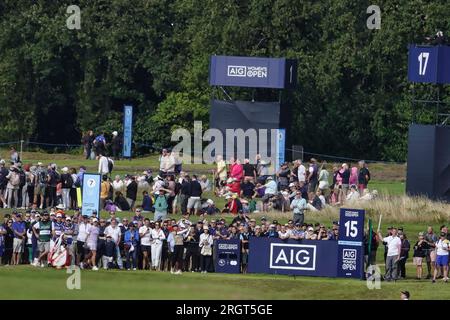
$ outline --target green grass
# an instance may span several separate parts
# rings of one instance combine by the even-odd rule
[[[369,182],[368,188],[371,190],[377,190],[380,194],[397,195],[401,195],[405,194],[405,183],[401,181],[389,181],[377,180],[373,180]]]
[[[297,277],[274,275],[248,274],[244,275],[185,273],[181,275],[173,275],[169,273],[144,271],[101,270],[97,271],[81,270],[81,290],[69,290],[66,286],[67,279],[70,275],[66,271],[47,268],[36,268],[29,266],[1,267],[0,280],[1,285],[0,300],[13,299],[157,299],[197,300],[220,299],[228,300],[233,299],[337,299],[341,300],[352,299],[399,299],[401,289],[410,291],[413,299],[449,299],[449,285],[442,283],[432,284],[428,281],[405,280],[394,283],[381,282],[381,289],[369,290],[365,281],[357,280],[310,277]],[[407,267],[412,273],[412,266]]]

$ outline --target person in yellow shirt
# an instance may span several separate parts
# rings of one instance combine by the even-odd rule
[[[107,200],[111,186],[109,181],[107,175],[103,175],[102,178],[101,188],[100,197],[100,210],[102,210],[104,208],[106,200]]]

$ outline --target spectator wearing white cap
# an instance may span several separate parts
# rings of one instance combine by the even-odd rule
[[[117,264],[119,267],[119,269],[123,269],[123,265],[119,246],[121,238],[122,233],[120,227],[118,227],[116,219],[112,219],[110,224],[105,230],[105,236],[110,236],[116,245],[115,247],[116,253]]]
[[[209,234],[209,228],[206,224],[203,228],[203,232],[200,236],[199,242],[199,246],[201,249],[200,253],[201,257],[200,259],[201,269],[201,273],[206,273],[211,269],[212,251],[213,239],[212,235]]]
[[[122,140],[117,131],[114,131],[112,132],[111,149],[113,157],[114,160],[118,160],[120,158],[120,154],[122,146]]]
[[[310,225],[307,229],[307,230],[304,236],[306,238],[304,239],[311,240],[315,240],[317,239],[317,235],[314,231],[314,228],[311,226]]]
[[[214,201],[212,199],[208,199],[206,202],[207,205],[206,208],[204,208],[203,212],[207,215],[212,215],[220,212],[220,211],[215,205]]]

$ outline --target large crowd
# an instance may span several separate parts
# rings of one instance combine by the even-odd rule
[[[110,216],[106,219],[100,215],[81,216],[76,190],[82,186],[85,167],[59,169],[55,162],[45,165],[41,163],[22,165],[17,151],[12,147],[9,169],[4,160],[0,160],[0,203],[5,208],[14,208],[13,214],[4,214],[4,222],[0,227],[0,255],[4,265],[28,264],[45,267],[51,262],[52,248],[62,243],[67,253],[67,265],[75,265],[93,270],[115,268],[132,270],[145,269],[168,271],[178,274],[184,271],[214,272],[214,241],[218,239],[240,239],[242,248],[241,271],[246,273],[251,236],[299,240],[321,240],[336,241],[339,237],[339,222],[335,221],[329,225],[304,223],[305,211],[317,211],[329,206],[347,205],[354,201],[369,201],[377,196],[376,190],[369,192],[367,188],[371,176],[366,163],[362,160],[352,167],[344,163],[340,166],[333,166],[330,174],[327,163],[319,163],[313,157],[305,167],[301,160],[282,164],[274,174],[269,173],[270,162],[257,156],[253,165],[248,159],[241,160],[232,158],[227,162],[218,155],[211,182],[207,175],[198,176],[184,172],[176,156],[166,149],[161,152],[159,171],[155,177],[150,169],[139,175],[113,176],[114,160],[108,157],[105,145],[94,150],[98,165],[98,173],[102,175],[101,192],[101,210],[107,211]],[[396,280],[406,276],[405,263],[409,257],[410,245],[405,233],[392,227],[386,236],[374,232],[371,241],[366,232],[365,241],[366,265],[375,264],[376,251],[380,245],[385,245],[386,280]],[[413,260],[417,268],[417,278],[422,278],[422,263],[426,261],[428,272],[427,277],[435,279],[440,275],[447,282],[449,235],[444,225],[436,236],[431,228],[420,236],[413,247]],[[291,211],[293,217],[285,224],[264,218],[252,218],[252,212]],[[225,205],[219,209],[213,200],[203,195],[210,194],[227,199]],[[232,222],[214,217],[219,213],[229,213]],[[170,216],[180,213],[184,217],[178,220]],[[138,204],[138,189],[143,194]],[[119,211],[129,212],[121,214],[122,219],[116,216]]]

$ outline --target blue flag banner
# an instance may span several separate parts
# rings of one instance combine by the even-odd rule
[[[240,273],[240,239],[231,239],[229,240],[216,240],[214,245],[215,259],[215,271],[223,273]]]
[[[131,158],[132,138],[132,129],[133,107],[128,105],[129,106],[125,105],[124,108],[124,114],[123,135],[123,157],[127,158]]]
[[[277,129],[276,148],[275,170],[276,171],[278,171],[281,165],[281,164],[285,162],[285,149],[286,133],[285,129]]]
[[[338,277],[355,278],[362,278],[364,269],[364,226],[365,210],[349,209],[341,208],[340,210],[338,252]]]
[[[82,215],[92,216],[95,211],[98,214],[100,211],[100,202],[101,180],[101,174],[96,174],[84,173],[83,177],[82,198]]]
[[[450,46],[431,46],[409,45],[408,62],[408,80],[412,82],[423,83],[438,83],[443,84],[450,83]]]
[[[210,67],[209,82],[211,86],[229,86],[246,87],[269,88],[284,89],[295,88],[297,81],[297,61],[284,58],[238,57],[240,56],[211,56]]]

